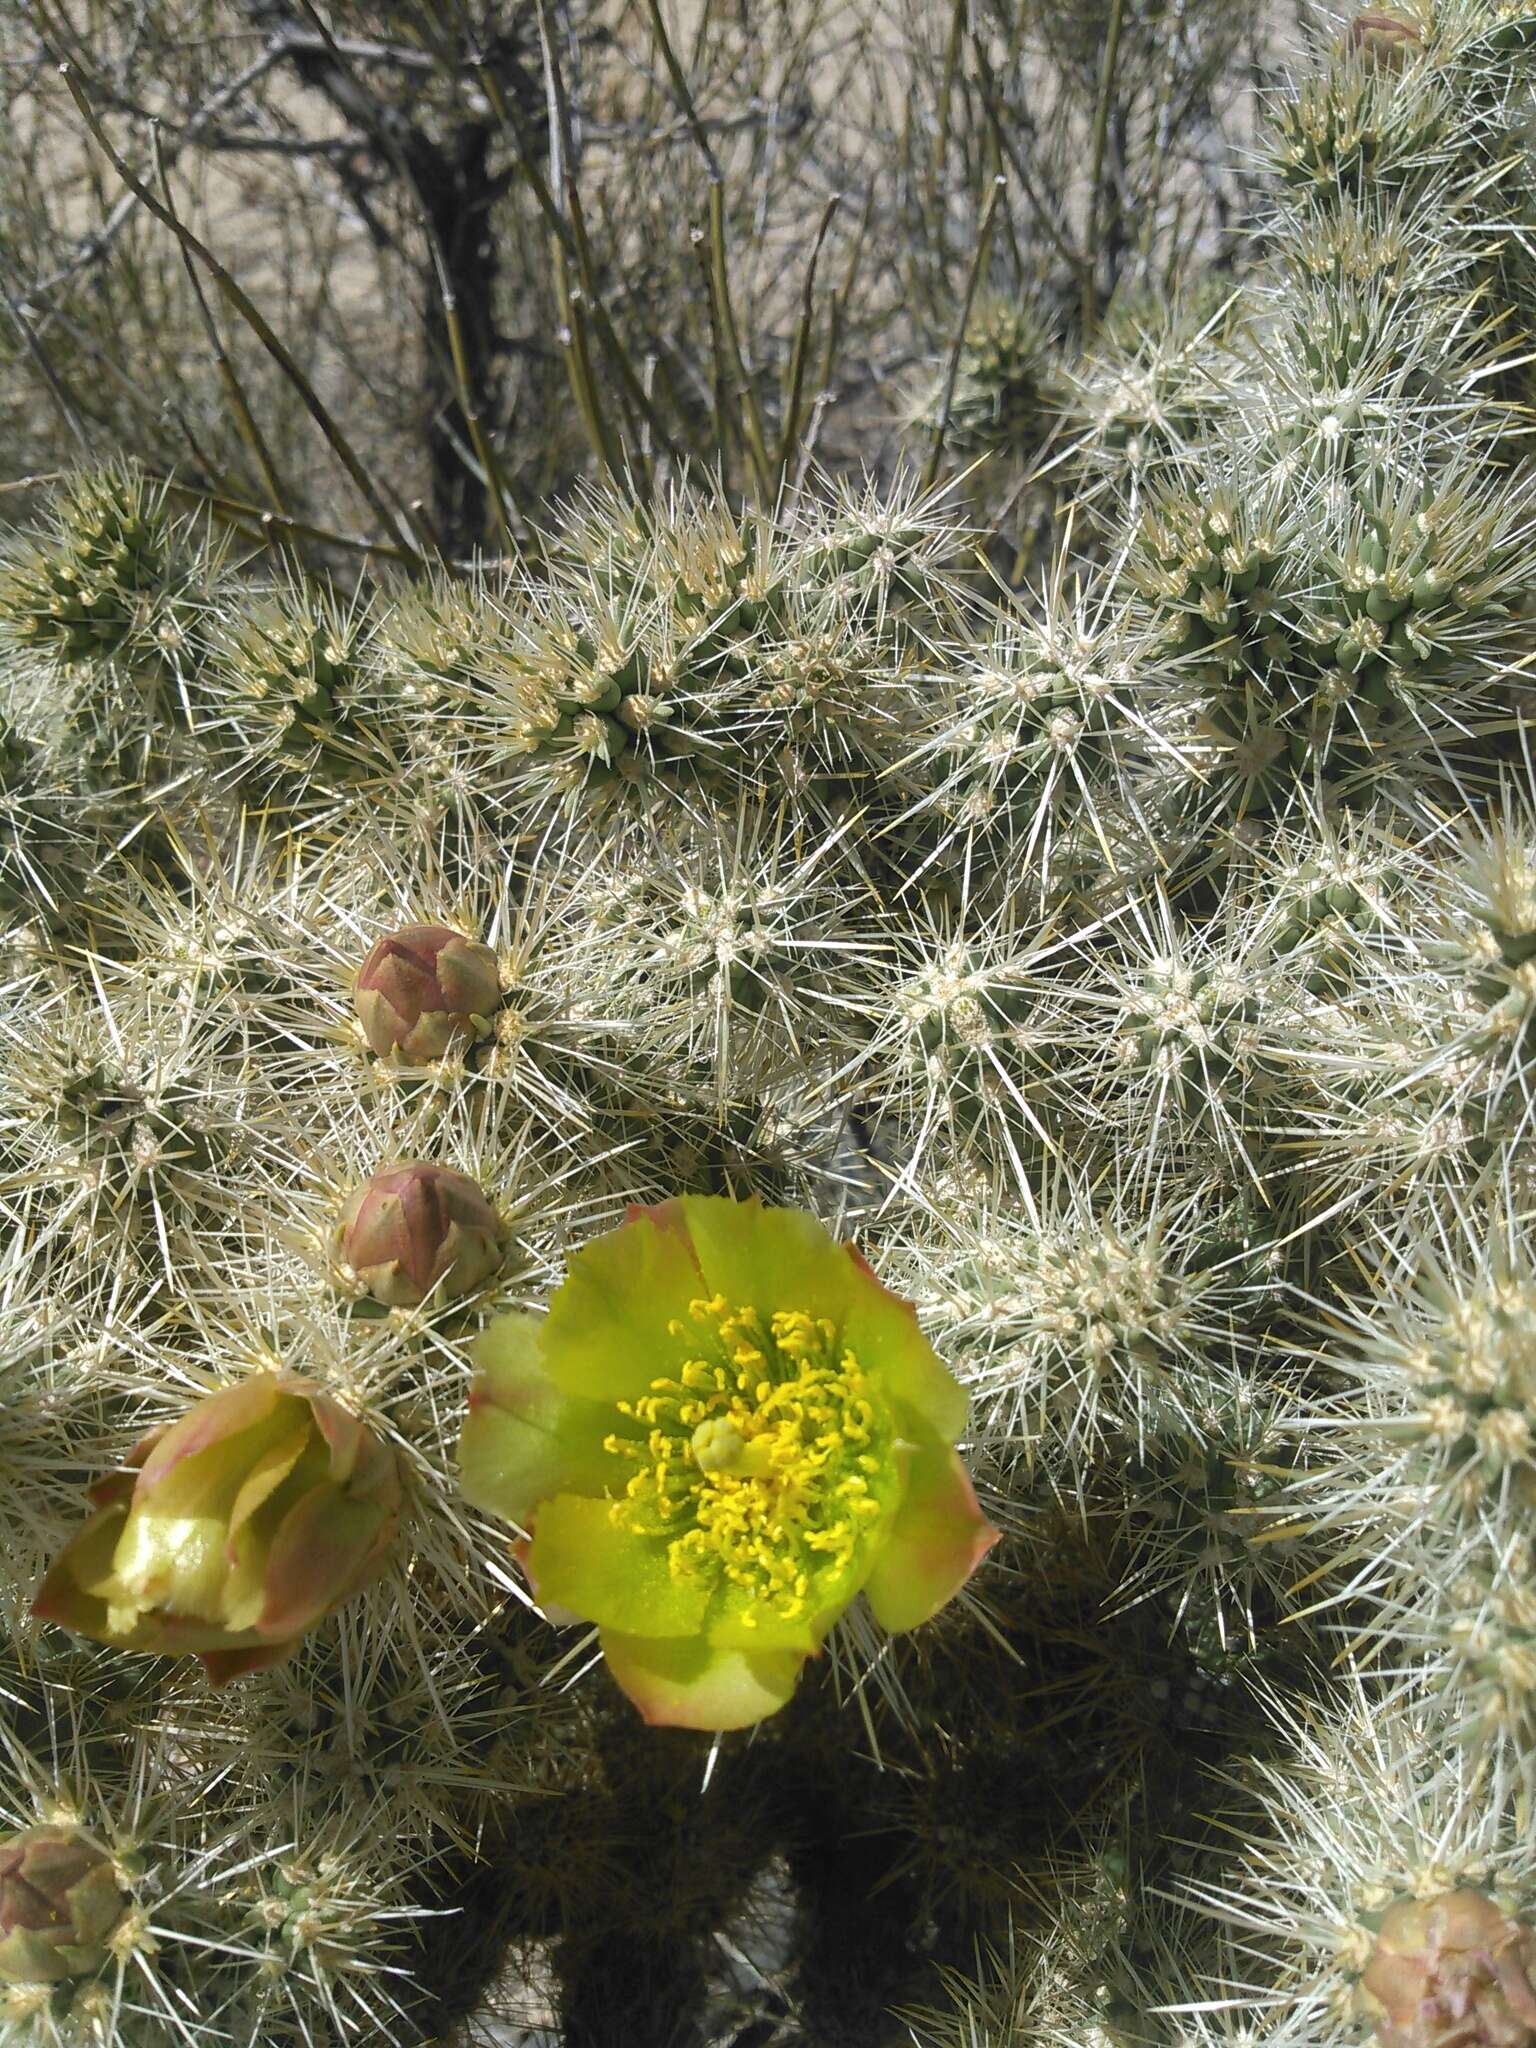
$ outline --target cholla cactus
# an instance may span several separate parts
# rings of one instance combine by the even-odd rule
[[[1423,1531],[1404,1560],[1400,1598],[1384,1603],[1377,1620],[1381,1637],[1402,1643],[1418,1668],[1434,1675],[1435,1688],[1427,1708],[1442,1737],[1486,1759],[1495,1784],[1521,1789],[1530,1781],[1532,1712],[1536,1709],[1536,1601],[1528,1539],[1523,1531],[1508,1532],[1496,1514],[1471,1517],[1471,1527],[1457,1532]]]
[[[1149,649],[1080,590],[1068,593],[1062,564],[1036,615],[1005,616],[967,663],[946,679],[921,746],[896,766],[915,791],[907,835],[919,849],[907,884],[964,865],[978,894],[989,871],[1023,865],[1053,894],[1075,882],[1092,896],[1091,869],[1104,870],[1112,826],[1104,816],[1122,806],[1132,775],[1160,753],[1156,713],[1159,690],[1146,674]]]
[[[251,1098],[250,1068],[228,1020],[210,1020],[205,1012],[177,1015],[142,987],[111,985],[103,975],[89,991],[69,975],[52,987],[22,979],[0,1010],[0,1035],[8,1050],[0,1091],[0,1183],[41,1243],[72,1242],[82,1271],[93,1265],[107,1282],[145,1261],[169,1275],[185,1252],[181,1220],[230,1205],[249,1158],[246,1106]]]
[[[1355,192],[1367,186],[1400,189],[1415,181],[1422,184],[1453,159],[1450,144],[1454,131],[1449,84],[1436,69],[1414,61],[1416,36],[1394,35],[1378,24],[1358,35],[1350,31],[1346,59],[1304,81],[1278,108],[1270,145],[1276,169],[1288,185],[1326,205],[1338,191]]]
[[[1117,1478],[1124,1491],[1125,1541],[1131,1554],[1119,1601],[1158,1600],[1196,1640],[1211,1634],[1224,1652],[1236,1644],[1255,1646],[1280,1618],[1294,1619],[1293,1586],[1310,1553],[1295,1531],[1288,1483],[1304,1459],[1306,1440],[1287,1395],[1242,1361],[1238,1344],[1239,1359],[1225,1372],[1208,1362],[1199,1382],[1183,1386],[1153,1414],[1144,1445]]]
[[[112,468],[83,476],[58,498],[51,534],[13,551],[0,582],[0,620],[16,643],[65,665],[109,659],[178,671],[193,648],[214,565],[192,521],[171,512],[168,492],[127,468]]]
[[[63,921],[72,895],[69,880],[89,842],[88,832],[73,824],[82,809],[66,776],[59,774],[45,747],[31,740],[4,712],[0,714],[0,899],[9,916]]]
[[[1358,1677],[1345,1689],[1342,1717],[1331,1724],[1286,1717],[1284,1760],[1251,1773],[1272,1837],[1257,1843],[1227,1884],[1204,1876],[1191,1881],[1190,1891],[1243,1933],[1244,1949],[1263,1974],[1247,1991],[1251,2009],[1271,2009],[1324,2042],[1355,2040],[1361,2023],[1423,2029],[1390,2038],[1432,2041],[1443,1995],[1465,2019],[1476,2013],[1493,2030],[1477,2039],[1525,2038],[1497,2031],[1513,2019],[1522,2028],[1520,1960],[1532,1899],[1529,1851],[1513,1818],[1461,1753],[1424,1741],[1425,1729],[1406,1702],[1375,1694]]]
[[[1243,302],[1237,290],[1219,277],[1178,303],[1139,302],[1134,294],[1118,294],[1107,310],[1104,332],[1093,350],[1079,362],[1064,365],[1058,377],[1058,410],[1071,437],[1068,464],[1078,488],[1077,501],[1105,516],[1097,500],[1108,493],[1113,515],[1123,515],[1144,487],[1172,478],[1207,439],[1219,434],[1239,364],[1232,344],[1242,325]]]
[[[907,1182],[926,1169],[930,1146],[946,1141],[981,1161],[1009,1161],[1024,1179],[1023,1162],[1049,1150],[1056,1115],[1054,1096],[1075,1063],[1078,1040],[1060,994],[1064,958],[1070,962],[1071,942],[1052,935],[1049,927],[1026,933],[1013,913],[940,908],[896,927],[889,977],[872,1005],[874,1029],[856,1056],[856,1071],[884,1149],[894,1155]]]
[[[1101,1199],[1069,1180],[1052,1184],[1039,1216],[974,1213],[963,1203],[935,1205],[935,1221],[908,1251],[919,1301],[933,1315],[940,1348],[973,1395],[979,1440],[993,1457],[1042,1467],[1069,1495],[1096,1461],[1107,1455],[1146,1455],[1148,1443],[1181,1414],[1195,1438],[1200,1436],[1194,1408],[1204,1396],[1199,1363],[1221,1331],[1240,1321],[1245,1289],[1233,1273],[1213,1270],[1223,1249],[1218,1219],[1195,1200],[1143,1201],[1124,1186]]]
[[[917,700],[918,678],[952,619],[959,531],[911,486],[886,504],[845,491],[836,502],[777,517],[737,514],[716,494],[677,499],[642,516],[633,507],[600,498],[548,551],[547,579],[528,587],[485,658],[458,689],[447,686],[436,716],[459,735],[457,753],[477,800],[526,812],[575,803],[632,808],[693,787],[762,790],[777,776],[802,800],[831,809],[848,782],[861,786],[897,753]]]
[[[845,1040],[852,1042],[883,965],[886,942],[869,909],[868,885],[847,870],[847,830],[830,832],[811,845],[787,830],[783,815],[745,799],[704,827],[684,827],[652,847],[644,864],[622,842],[566,898],[602,935],[599,954],[586,969],[588,1007],[612,1020],[614,1056],[635,1088],[652,1062],[675,1083],[687,1073],[707,1077],[714,1101],[831,1070]]]
[[[1445,1047],[1425,1078],[1439,1083],[1471,1123],[1487,1153],[1524,1135],[1532,1115],[1531,1025],[1536,998],[1530,963],[1536,952],[1536,903],[1532,866],[1536,837],[1528,804],[1513,804],[1507,799],[1481,828],[1464,833],[1462,859],[1440,882],[1437,935],[1427,938],[1428,963],[1446,976],[1448,1021]]]
[[[1359,1478],[1395,1522],[1410,1529],[1485,1511],[1501,1522],[1517,1513],[1536,1460],[1530,1413],[1532,1344],[1536,1337],[1536,1283],[1506,1210],[1481,1226],[1469,1217],[1441,1255],[1411,1245],[1398,1252],[1396,1263],[1413,1290],[1397,1290],[1381,1310],[1364,1304],[1351,1318],[1350,1349],[1336,1364],[1358,1382],[1361,1398],[1349,1432],[1380,1447]],[[1310,1475],[1313,1489],[1337,1486],[1344,1475],[1324,1468]],[[1340,1497],[1335,1511],[1346,1525],[1359,1514],[1359,1495],[1351,1505]],[[1393,1546],[1372,1539],[1372,1557],[1389,1562]],[[1344,1480],[1346,1498],[1356,1483]]]
[[[250,597],[222,619],[191,687],[192,723],[215,771],[264,793],[275,786],[312,807],[340,786],[363,782],[384,793],[398,782],[402,764],[391,704],[376,686],[368,646],[373,622],[361,608],[323,589],[294,582]]]
[[[414,1916],[400,1865],[335,1830],[313,1837],[306,1855],[296,1857],[279,1836],[265,1833],[254,1865],[211,1774],[198,1772],[166,1741],[135,1726],[151,1702],[118,1683],[120,1666],[87,1663],[48,1656],[8,1687],[9,1724],[0,1773],[0,1807],[9,1841],[67,1836],[86,1845],[101,1875],[79,1881],[90,1890],[77,1907],[90,1939],[71,1948],[68,1972],[48,1980],[38,1972],[5,1981],[0,2013],[7,2040],[43,2048],[62,2042],[144,2037],[188,2045],[198,2037],[192,2015],[211,1997],[234,2038],[303,2041],[328,2028],[335,2038],[363,2041],[375,2030],[410,2039],[409,1999],[396,1997],[390,1971]]]
[[[1044,437],[1050,425],[1055,371],[1053,325],[1043,310],[1026,299],[997,296],[982,300],[973,309],[962,338],[945,429],[946,440],[959,452],[983,450],[1028,454]],[[923,425],[936,429],[941,417],[946,376],[925,399],[920,416]]]
[[[516,1988],[547,1998],[568,2048],[746,2038],[884,2042],[896,2009],[935,2048],[1344,2048],[1529,2048],[1533,2019],[1536,1441],[1535,1100],[1536,798],[1526,740],[1536,541],[1522,379],[1536,275],[1530,7],[1474,0],[1340,12],[1265,115],[1266,196],[1219,256],[1148,192],[1143,232],[1095,249],[1088,227],[1141,200],[1142,146],[1198,103],[1244,9],[959,9],[900,189],[934,246],[884,265],[894,359],[913,364],[969,305],[944,432],[1007,503],[845,477],[850,411],[806,366],[850,316],[864,235],[804,282],[799,338],[781,366],[765,311],[780,283],[728,203],[744,150],[766,195],[793,123],[734,99],[761,35],[710,6],[674,62],[667,173],[703,138],[721,183],[694,173],[718,361],[701,379],[673,339],[625,376],[633,304],[582,166],[628,146],[641,94],[566,123],[594,22],[552,41],[563,336],[609,479],[538,507],[526,468],[503,478],[511,555],[415,568],[403,532],[355,536],[276,515],[260,529],[283,562],[231,565],[163,487],[116,468],[68,485],[0,577],[0,2038],[31,2048],[326,2048],[479,2038]],[[976,198],[1000,167],[1033,187],[975,262]],[[858,7],[849,48],[910,31],[922,10]],[[680,403],[722,469],[684,471],[665,421]],[[886,364],[844,386],[889,424]],[[346,59],[417,79],[424,49]],[[507,214],[544,186],[523,150]]]

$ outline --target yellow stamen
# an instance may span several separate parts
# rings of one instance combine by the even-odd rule
[[[690,1302],[689,1315],[706,1355],[685,1360],[673,1378],[655,1378],[645,1396],[615,1405],[641,1432],[605,1437],[604,1449],[639,1465],[609,1509],[613,1521],[643,1534],[667,1534],[670,1572],[738,1589],[753,1602],[788,1620],[803,1614],[819,1582],[841,1575],[885,1506],[870,1483],[890,1467],[891,1421],[854,1353],[840,1345],[835,1324],[799,1309],[777,1311],[766,1321],[752,1305],[731,1308],[720,1295]],[[674,1338],[685,1329],[675,1318],[665,1326]],[[756,1621],[750,1605],[740,1616],[746,1626]]]

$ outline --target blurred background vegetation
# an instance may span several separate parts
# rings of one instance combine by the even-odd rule
[[[1196,279],[1208,312],[1246,261],[1255,96],[1275,74],[1277,9],[1241,0],[668,0],[442,0],[318,9],[305,0],[7,0],[0,21],[1,412],[8,488],[73,463],[127,454],[211,502],[242,531],[367,559],[359,544],[455,559],[533,546],[542,507],[581,478],[629,472],[642,491],[691,462],[770,502],[813,461],[837,472],[986,462],[966,488],[986,500],[1002,556],[1029,552],[1049,487],[1027,482],[1032,458],[1073,427],[1071,372],[1095,343],[1165,316],[1177,279]]]

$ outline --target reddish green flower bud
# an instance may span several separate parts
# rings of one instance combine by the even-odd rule
[[[454,1041],[488,1036],[491,1017],[502,999],[496,957],[490,948],[443,925],[410,925],[376,942],[355,978],[355,1002],[370,1048],[379,1058],[396,1057],[409,1064],[424,1064],[443,1058]]]
[[[111,1475],[90,1491],[97,1511],[50,1568],[32,1613],[104,1643],[152,1652],[197,1654],[214,1683],[283,1661],[306,1630],[379,1573],[396,1530],[401,1502],[400,1472],[393,1451],[320,1389],[301,1379],[260,1373],[200,1401],[174,1425],[152,1432],[128,1456],[129,1471]]]
[[[74,1827],[46,1823],[0,1839],[0,1983],[33,1985],[54,1983],[96,1971],[108,1960],[105,1941],[130,1902],[119,1889],[110,1856]]]
[[[470,1294],[498,1269],[506,1252],[500,1217],[477,1184],[462,1173],[425,1161],[401,1161],[382,1168],[351,1195],[343,1211],[338,1232],[338,1256],[376,1300],[389,1306],[414,1307],[430,1296],[444,1303]]]
[[[1426,1901],[1402,1901],[1387,1910],[1359,1986],[1362,2013],[1373,2021],[1377,2048],[1481,2048],[1532,2048],[1536,2041],[1536,1932],[1506,1915],[1485,1894],[1461,1888]]]
[[[1362,54],[1367,61],[1393,69],[1401,69],[1423,44],[1419,28],[1411,21],[1385,11],[1367,11],[1355,15],[1346,34],[1349,48]]]

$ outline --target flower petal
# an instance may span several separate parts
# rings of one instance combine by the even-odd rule
[[[800,1308],[839,1322],[855,1282],[842,1246],[812,1214],[796,1209],[764,1208],[756,1197],[745,1200],[690,1194],[641,1213],[661,1217],[672,1211],[691,1241],[707,1295],[722,1294],[731,1308],[751,1303],[767,1313],[782,1308]]]
[[[157,1655],[178,1656],[228,1648],[233,1640],[240,1641],[242,1633],[198,1619],[157,1611],[142,1613],[130,1627],[105,1630],[97,1639],[120,1647]]]
[[[603,1630],[600,1640],[611,1675],[649,1724],[717,1731],[747,1727],[778,1711],[793,1694],[805,1656],[793,1650],[751,1654],[713,1648],[700,1638],[657,1640]]]
[[[584,1618],[554,1601],[541,1598],[530,1562],[532,1537],[519,1537],[510,1546],[512,1557],[528,1581],[533,1594],[536,1611],[553,1626],[561,1627],[584,1624]]]
[[[471,1354],[478,1369],[457,1451],[461,1492],[471,1505],[528,1528],[537,1502],[559,1493],[598,1493],[619,1474],[616,1461],[602,1450],[602,1438],[617,1417],[593,1404],[562,1395],[545,1370],[542,1345],[544,1321],[526,1314],[512,1313],[497,1318],[482,1333]]]
[[[272,1413],[282,1393],[278,1376],[262,1371],[197,1401],[184,1417],[159,1433],[141,1467],[140,1489],[163,1484],[168,1472],[179,1462],[224,1441],[236,1433],[262,1424]]]
[[[115,1606],[114,1596],[145,1614],[155,1610],[217,1626],[224,1624],[223,1593],[229,1570],[227,1518],[218,1512],[158,1514],[137,1506],[125,1521],[112,1562],[111,1579],[92,1588]],[[190,1460],[178,1473],[196,1470]]]
[[[380,1457],[390,1461],[390,1455],[360,1417],[352,1414],[331,1397],[299,1380],[285,1380],[282,1384],[284,1393],[298,1395],[305,1400],[314,1428],[327,1447],[329,1456],[329,1478],[337,1486],[346,1486],[351,1479],[360,1458],[377,1468]]]
[[[939,1358],[920,1329],[915,1306],[887,1289],[852,1244],[843,1248],[858,1278],[843,1324],[842,1337],[866,1371],[878,1372],[887,1391],[907,1406],[934,1437],[950,1445],[965,1429],[968,1407],[965,1391]]]
[[[703,1633],[715,1649],[748,1652],[794,1651],[803,1656],[816,1652],[838,1617],[856,1597],[867,1564],[858,1558],[834,1583],[832,1592],[817,1588],[817,1605],[791,1620],[756,1598],[731,1588],[716,1596]]]
[[[708,1601],[708,1589],[696,1581],[672,1578],[664,1539],[645,1537],[612,1522],[607,1501],[562,1493],[539,1504],[527,1566],[541,1604],[548,1601],[600,1625],[654,1637],[686,1637],[701,1628]]]
[[[965,1464],[954,1450],[935,1445],[921,1445],[912,1452],[905,1497],[864,1589],[875,1618],[893,1634],[914,1628],[937,1612],[962,1586],[1000,1533],[982,1517]]]
[[[646,1392],[652,1379],[676,1368],[688,1354],[682,1341],[668,1337],[668,1321],[685,1315],[688,1302],[700,1295],[700,1274],[687,1235],[658,1223],[651,1211],[637,1210],[620,1228],[588,1243],[571,1256],[564,1282],[551,1299],[543,1328],[542,1351],[547,1372],[560,1392],[588,1400],[609,1403]]]
[[[32,1604],[31,1613],[39,1619],[54,1622],[77,1633],[101,1639],[106,1622],[105,1596],[98,1588],[112,1582],[112,1559],[128,1510],[126,1491],[120,1499],[99,1509],[72,1538],[51,1565]]]
[[[287,1660],[298,1647],[298,1638],[278,1643],[258,1645],[240,1649],[220,1649],[198,1652],[199,1660],[211,1685],[216,1688],[224,1686],[237,1677],[270,1668]]]
[[[297,1411],[284,1434],[275,1436],[264,1445],[246,1470],[228,1516],[228,1528],[231,1540],[273,1495],[294,1470],[311,1442],[310,1419],[301,1402],[285,1403]]]
[[[260,1580],[266,1598],[256,1625],[264,1638],[295,1638],[377,1573],[394,1533],[397,1517],[377,1504],[344,1499],[329,1483],[319,1483],[295,1503],[273,1535]]]
[[[138,1471],[170,1425],[164,1425],[150,1432],[127,1454],[123,1464],[132,1469],[110,1472],[86,1490],[86,1497],[94,1507],[103,1508],[129,1503],[137,1482]]]

